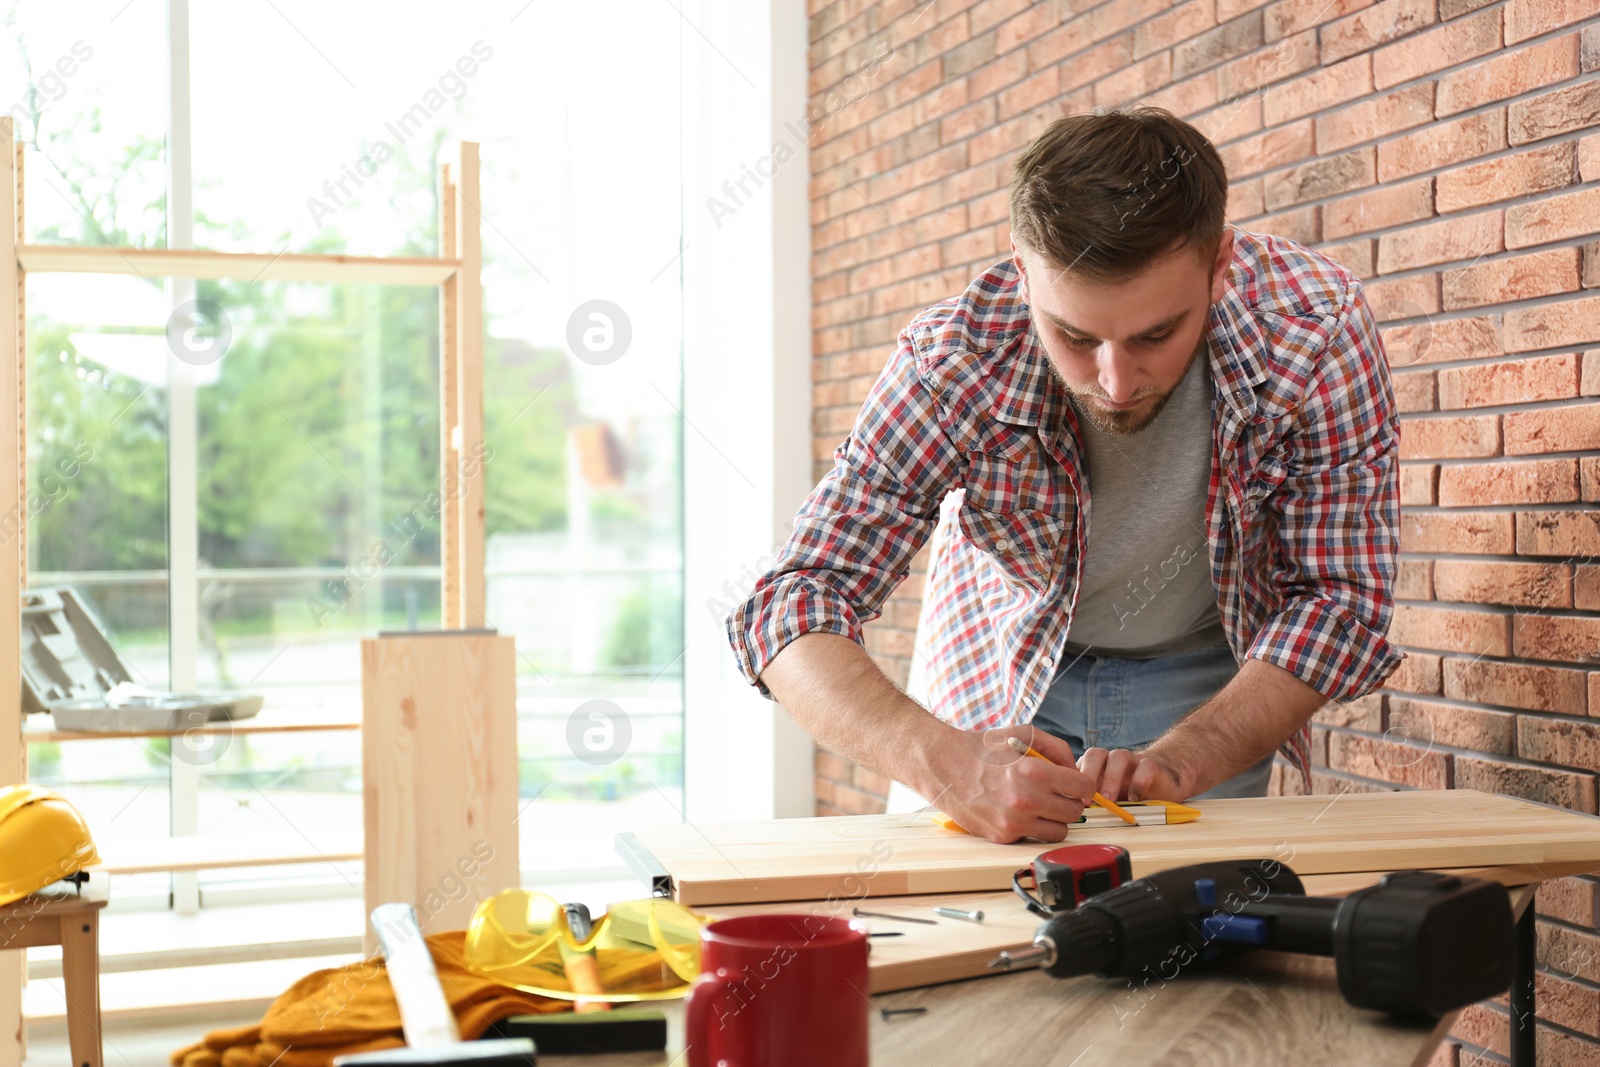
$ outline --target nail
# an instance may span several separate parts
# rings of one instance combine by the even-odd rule
[[[890,1009],[888,1008],[880,1008],[880,1014],[882,1018],[886,1020],[895,1015],[919,1015],[927,1013],[928,1008],[924,1006],[917,1007],[897,1008]]]
[[[888,931],[886,932],[872,932],[867,934],[868,938],[891,937],[895,937],[904,936],[904,933],[900,931]]]
[[[855,907],[852,913],[856,917],[879,918],[929,925],[937,925],[936,921],[932,920],[907,916],[872,912]]]
[[[940,906],[934,909],[937,914],[945,917],[977,923],[984,922],[984,913],[980,910],[967,911],[950,907]]]

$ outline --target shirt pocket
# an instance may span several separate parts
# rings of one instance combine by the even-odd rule
[[[1002,425],[995,428],[978,448],[968,453],[964,492],[958,520],[964,538],[988,559],[1007,585],[1045,592],[1054,578],[1065,522],[1055,513],[1062,508],[1060,478],[1036,435],[1030,430]]]

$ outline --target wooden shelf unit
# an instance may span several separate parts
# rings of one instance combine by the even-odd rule
[[[0,211],[0,319],[13,345],[13,372],[0,374],[0,439],[17,442],[15,463],[0,463],[0,603],[13,606],[1,613],[0,684],[0,785],[26,782],[26,742],[171,735],[171,731],[118,735],[61,731],[25,734],[20,696],[20,602],[27,585],[27,339],[25,289],[27,272],[133,275],[147,279],[183,278],[438,286],[441,300],[441,488],[445,503],[441,519],[441,605],[447,629],[484,625],[484,480],[479,455],[483,436],[482,381],[481,213],[478,143],[460,141],[455,163],[441,166],[440,257],[378,257],[276,253],[234,253],[195,249],[143,249],[25,244],[23,167],[24,143],[15,138],[13,117],[0,118],[0,196],[9,195],[12,209]],[[0,1063],[20,1057],[22,956],[0,952]],[[235,866],[359,858],[360,847],[305,859],[305,849],[261,849],[256,857],[222,865]],[[168,846],[157,870],[194,870],[218,864],[179,845]],[[263,725],[251,728],[242,723],[229,726],[236,732],[359,728],[359,724]],[[142,870],[137,859],[129,859],[121,871]],[[168,366],[183,374],[187,365],[173,359]]]

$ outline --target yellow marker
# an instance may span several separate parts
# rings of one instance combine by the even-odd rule
[[[1121,807],[1096,791],[1092,798],[1095,804],[1114,813],[1127,823],[1131,825],[1138,825],[1137,819]],[[1007,744],[1017,751],[1029,756],[1053,762],[1017,737],[1010,737]]]

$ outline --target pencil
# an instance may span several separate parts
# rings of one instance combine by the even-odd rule
[[[1092,799],[1095,803],[1116,815],[1130,825],[1139,825],[1137,819],[1124,809],[1098,792],[1094,792]],[[1007,742],[1013,749],[1026,755],[1052,762],[1047,758],[1017,737],[1010,737]]]

